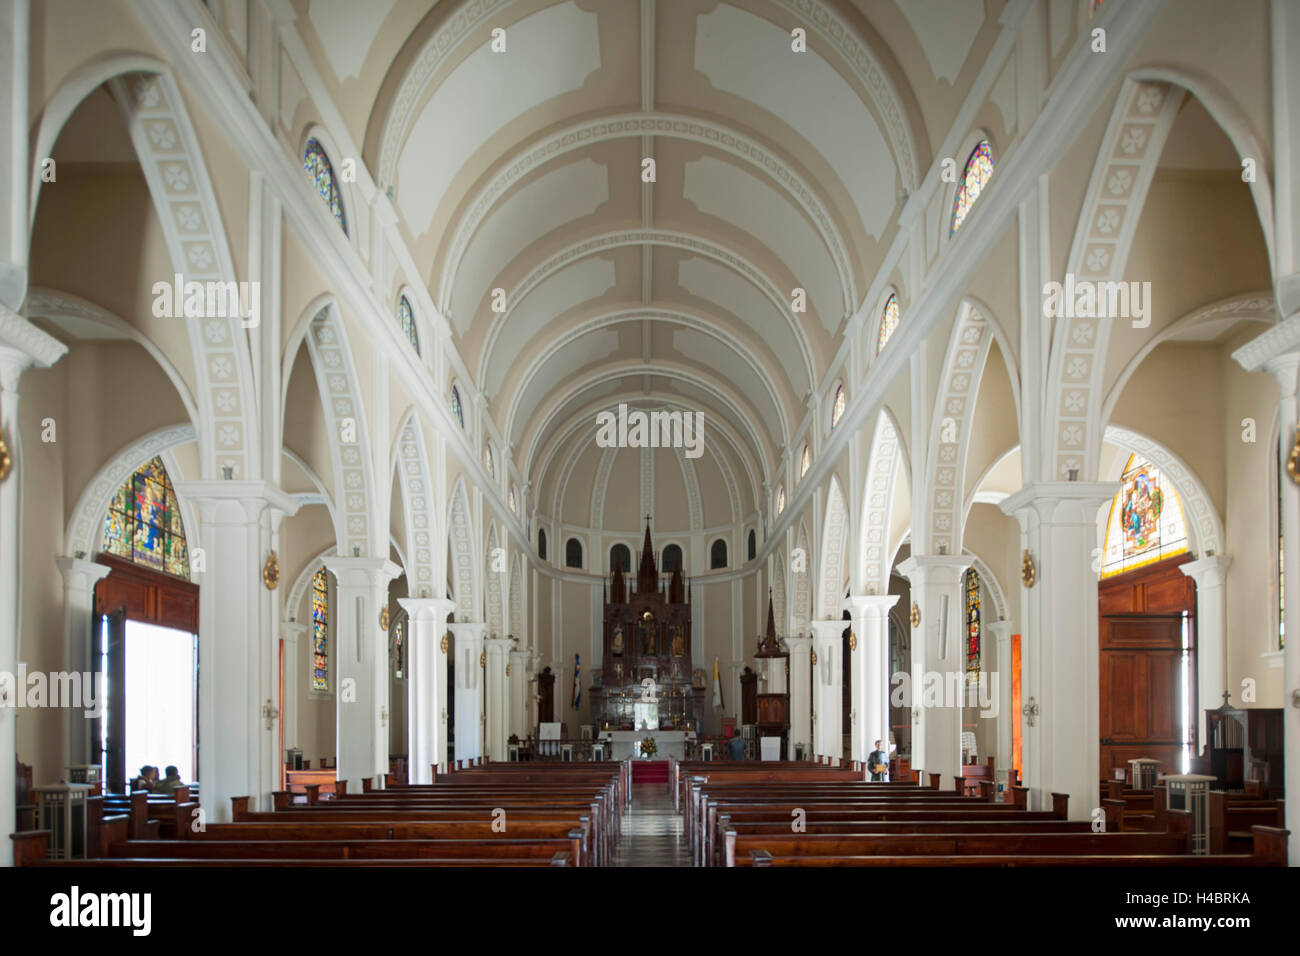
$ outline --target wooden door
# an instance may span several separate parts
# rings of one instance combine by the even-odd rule
[[[538,723],[548,723],[554,721],[554,690],[555,676],[548,665],[538,677],[538,692],[540,698],[538,708]]]

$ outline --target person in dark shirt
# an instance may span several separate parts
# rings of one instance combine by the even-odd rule
[[[883,740],[876,740],[874,744],[875,748],[868,757],[867,765],[871,773],[871,782],[884,782],[888,767],[888,754],[882,748]]]
[[[741,736],[737,735],[732,737],[728,743],[729,755],[732,760],[745,760],[746,745],[745,741]]]
[[[165,768],[166,775],[163,780],[157,781],[152,788],[153,793],[169,794],[173,793],[176,788],[184,785],[179,774],[178,768],[173,765],[170,765]]]

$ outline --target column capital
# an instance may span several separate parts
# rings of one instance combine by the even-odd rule
[[[843,630],[850,626],[852,622],[841,620],[810,621],[814,639],[823,642],[838,640],[842,635]]]
[[[487,627],[487,622],[452,622],[447,625],[458,640],[462,638],[470,640],[481,641],[486,639]]]
[[[1284,398],[1295,394],[1297,387],[1297,370],[1300,366],[1300,314],[1295,314],[1281,321],[1233,352],[1232,356],[1246,371],[1267,371],[1278,380]]]
[[[790,636],[783,639],[787,649],[792,657],[798,653],[807,654],[812,647],[813,637],[797,636]]]
[[[108,575],[112,569],[106,565],[81,558],[61,556],[56,558],[56,565],[63,577],[65,586],[69,587],[79,584],[84,587],[90,588],[97,582]]]
[[[1198,587],[1222,587],[1232,561],[1231,557],[1220,555],[1211,555],[1179,565],[1179,570],[1185,575],[1192,578]]]
[[[298,499],[288,494],[271,482],[264,480],[201,480],[176,481],[175,488],[177,492],[194,503],[199,508],[202,521],[211,522],[216,518],[216,505],[231,502],[243,505],[248,520],[255,520],[264,508],[270,507],[287,515],[294,515],[301,505]]]
[[[413,622],[427,620],[431,620],[438,626],[443,625],[449,615],[455,608],[455,602],[445,598],[417,598],[407,597],[398,599],[398,604],[407,611],[409,619]]]
[[[854,617],[872,615],[882,618],[887,615],[889,610],[896,604],[901,596],[893,594],[883,595],[851,595],[844,600],[843,604]]]
[[[508,637],[488,637],[484,639],[485,649],[490,653],[501,653],[509,650],[513,645],[513,640]]]
[[[368,587],[385,585],[393,579],[401,575],[402,568],[385,558],[346,557],[335,555],[323,557],[322,562],[334,576],[340,587]]]
[[[971,563],[971,557],[967,555],[938,555],[922,554],[910,557],[898,565],[898,572],[906,577],[912,584],[931,585],[954,584],[960,583],[962,576]]]
[[[993,634],[999,647],[1009,645],[1010,640],[1015,624],[1013,621],[997,621],[985,623],[983,626]]]
[[[1095,523],[1097,510],[1104,503],[1113,499],[1121,484],[1114,481],[1083,482],[1079,481],[1051,481],[1032,484],[1024,487],[1001,502],[998,507],[1007,515],[1018,518],[1023,523],[1031,512],[1037,515],[1041,523],[1051,524]]]
[[[308,632],[309,624],[293,621],[281,621],[281,634],[284,639],[291,643],[295,643]]]
[[[12,392],[17,390],[17,382],[22,373],[33,364],[43,368],[51,366],[67,352],[67,346],[33,324],[29,320],[0,302],[0,388]]]

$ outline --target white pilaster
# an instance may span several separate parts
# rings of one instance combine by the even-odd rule
[[[509,662],[507,678],[508,693],[510,700],[510,717],[507,729],[507,737],[513,734],[522,738],[527,736],[530,729],[528,725],[528,668],[530,660],[529,650],[523,649],[512,649],[509,653]]]
[[[812,702],[809,697],[813,637],[786,637],[785,643],[789,652],[789,681],[788,688],[790,708],[789,757],[793,758],[796,744],[802,744],[806,755],[811,754],[813,746],[811,718]]]
[[[917,756],[915,742],[912,767],[941,775],[945,779],[961,773],[962,708],[965,700],[965,622],[963,598],[963,575],[969,563],[968,557],[957,555],[916,555],[900,564],[897,569],[910,580],[913,599],[920,611],[920,625],[913,633],[913,671],[910,690],[913,712],[921,715],[913,738],[922,742],[921,757]]]
[[[843,631],[850,623],[842,620],[811,621],[817,661],[813,668],[813,696],[814,718],[813,723],[814,751],[816,755],[841,759],[843,755],[842,731],[843,655]]]
[[[486,715],[484,749],[487,757],[494,761],[504,761],[508,755],[506,750],[510,701],[507,691],[507,665],[513,640],[494,636],[484,639],[485,653],[484,682],[485,692],[484,702]]]
[[[846,600],[851,615],[855,646],[850,651],[850,684],[852,723],[849,759],[865,762],[877,739],[882,740],[887,749],[889,740],[889,677],[888,673],[889,641],[888,614],[898,599],[899,595],[854,595]]]
[[[437,598],[401,598],[398,603],[407,611],[409,629],[407,659],[409,692],[408,713],[408,781],[413,784],[427,784],[432,782],[433,765],[445,768],[447,751],[447,657],[442,648],[447,618],[456,605],[452,600]]]
[[[251,796],[254,806],[269,807],[270,792],[279,786],[278,744],[274,715],[263,710],[278,697],[278,673],[271,663],[277,656],[269,634],[262,628],[264,541],[269,539],[270,508],[292,515],[299,506],[297,501],[266,481],[200,481],[177,482],[176,491],[192,503],[199,515],[199,538],[206,560],[200,579],[199,675],[200,805],[209,823],[230,820],[230,796]]]
[[[996,764],[999,772],[1010,768],[1013,762],[1013,727],[1015,722],[1020,720],[1020,714],[1012,712],[1012,686],[1013,682],[1011,640],[1014,624],[1011,620],[986,623],[983,628],[992,634],[995,638],[998,683],[997,688],[997,705]]]
[[[98,671],[98,662],[91,660],[94,601],[94,589],[97,582],[108,575],[111,569],[105,565],[75,557],[59,557],[55,561],[64,581],[64,662],[68,670],[91,676]],[[91,737],[92,724],[78,709],[64,708],[64,739],[67,749],[61,761],[63,766],[98,762],[98,749]]]
[[[1086,820],[1099,804],[1100,749],[1099,732],[1099,658],[1097,574],[1092,570],[1099,507],[1113,498],[1119,487],[1118,482],[1042,482],[1022,489],[1001,503],[1002,512],[1017,517],[1022,529],[1022,546],[1029,551],[1035,565],[1035,587],[1022,589],[1022,707],[1038,706],[1038,716],[1024,721],[1022,776],[1030,790],[1031,809],[1049,808],[1052,792],[1068,794],[1070,819]]]
[[[283,745],[285,750],[296,748],[299,740],[299,716],[298,699],[300,692],[300,675],[303,669],[301,640],[309,630],[306,624],[290,621],[282,621],[280,627],[281,639],[284,647],[283,698],[280,705]]]
[[[1198,740],[1197,751],[1203,749],[1206,739],[1205,709],[1219,706],[1227,689],[1226,587],[1224,582],[1231,563],[1229,556],[1206,556],[1179,566],[1180,571],[1195,581],[1197,587],[1196,642],[1197,686],[1199,704],[1197,708]]]
[[[455,667],[455,760],[460,761],[473,760],[482,755],[483,669],[482,661],[487,626],[485,622],[457,622],[449,625],[454,637]],[[561,682],[557,679],[557,694]]]
[[[360,791],[362,779],[377,776],[381,781],[388,770],[388,682],[387,629],[380,626],[381,609],[388,603],[388,583],[402,572],[400,568],[384,558],[344,557],[327,555],[322,561],[336,580],[337,612],[334,616],[334,670],[337,736],[337,779],[346,780],[353,791]]]

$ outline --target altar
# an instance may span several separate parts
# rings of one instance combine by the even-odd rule
[[[655,739],[658,749],[653,759],[663,760],[670,757],[680,760],[685,759],[685,742],[688,736],[693,739],[695,734],[685,731],[671,731],[659,730],[634,731],[612,730],[602,732],[601,738],[610,741],[611,759],[622,760],[629,757],[640,758],[640,742],[647,737]]]

